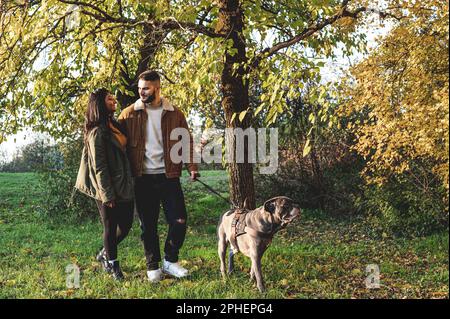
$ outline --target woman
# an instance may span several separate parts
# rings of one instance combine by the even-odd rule
[[[126,153],[127,136],[114,117],[114,113],[117,103],[114,96],[103,88],[95,91],[90,96],[85,118],[84,137],[84,145],[80,167],[75,187],[80,191],[94,198],[97,204],[104,228],[103,237],[104,248],[98,253],[97,258],[107,272],[111,274],[114,279],[119,280],[124,278],[117,259],[117,246],[127,235],[131,227],[133,219],[133,181]]]

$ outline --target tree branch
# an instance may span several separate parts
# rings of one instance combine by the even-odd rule
[[[307,38],[317,32],[321,30],[327,26],[332,24],[338,20],[345,17],[350,17],[357,20],[358,15],[362,12],[368,11],[367,7],[362,7],[355,10],[351,12],[346,10],[344,5],[341,10],[336,14],[314,25],[310,26],[305,29],[300,33],[293,37],[285,41],[280,42],[269,48],[264,49],[254,56],[250,64],[250,68],[253,69],[257,68],[262,60],[271,56],[283,49],[291,46]],[[345,3],[349,1],[344,1]]]
[[[98,6],[86,2],[74,0],[58,0],[59,2],[67,4],[77,5],[81,7],[84,7],[92,9],[98,13],[93,13],[86,10],[83,10],[82,12],[95,18],[100,21],[104,22],[117,23],[136,23],[136,20],[124,18],[125,17],[114,17],[98,7]]]
[[[224,36],[217,33],[212,29],[201,24],[201,23],[209,13],[211,9],[208,9],[202,17],[200,17],[200,24],[179,21],[172,17],[162,21],[139,21],[134,19],[130,19],[122,17],[114,17],[107,13],[107,12],[92,4],[76,0],[57,0],[63,3],[77,5],[92,9],[96,12],[92,12],[84,9],[81,12],[98,20],[105,23],[114,23],[131,24],[135,26],[141,24],[147,24],[157,29],[162,29],[170,31],[180,29],[186,30],[206,35],[215,38]]]
[[[320,22],[306,28],[302,32],[291,38],[285,41],[277,43],[270,48],[266,48],[261,51],[254,56],[249,65],[249,69],[256,69],[259,65],[262,60],[271,56],[275,54],[279,51],[283,49],[291,46],[309,37],[315,33],[334,23],[338,20],[347,17],[358,19],[358,16],[363,12],[370,12],[377,13],[382,18],[391,17],[398,20],[402,17],[397,17],[392,14],[374,9],[363,7],[358,8],[353,11],[347,11],[347,5],[350,0],[344,0],[341,5],[341,10],[333,16],[327,18]]]
[[[161,28],[168,31],[180,29],[198,33],[206,35],[213,38],[222,38],[225,36],[222,34],[216,33],[214,29],[204,26],[200,24],[179,21],[172,17],[160,22],[148,22],[156,28]]]

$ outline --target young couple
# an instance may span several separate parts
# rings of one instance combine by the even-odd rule
[[[179,178],[182,170],[182,163],[173,163],[170,157],[170,149],[178,140],[170,140],[170,132],[176,128],[189,128],[182,112],[171,104],[168,100],[160,96],[160,77],[156,71],[146,71],[139,76],[138,89],[140,98],[135,103],[123,110],[118,119],[113,118],[117,103],[115,97],[105,89],[98,89],[90,95],[85,120],[83,153],[75,187],[80,191],[95,198],[104,228],[103,237],[104,246],[97,255],[97,259],[112,277],[119,280],[124,278],[118,260],[117,246],[127,235],[132,225],[135,202],[140,221],[147,267],[147,277],[152,283],[161,280],[163,272],[179,278],[188,276],[188,270],[179,265],[178,260],[179,251],[185,239],[187,215],[184,198]],[[161,202],[169,227],[164,249],[165,256],[160,269],[161,258],[157,226]],[[192,181],[200,176],[196,164],[191,160],[187,165]],[[191,138],[189,155],[193,155],[193,142]]]

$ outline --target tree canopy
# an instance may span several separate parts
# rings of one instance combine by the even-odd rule
[[[382,182],[391,174],[399,174],[410,171],[412,165],[420,160],[431,165],[435,174],[441,178],[442,184],[448,189],[449,151],[449,28],[448,3],[428,0],[420,2],[409,8],[410,15],[402,20],[367,59],[352,69],[346,91],[348,101],[342,105],[345,114],[359,114],[360,121],[355,122],[349,126],[356,133],[356,142],[355,149],[367,159],[366,175],[373,177],[374,181]]]
[[[117,94],[122,104],[131,103],[136,96],[136,78],[139,73],[150,67],[161,71],[166,81],[166,93],[187,112],[192,106],[213,118],[222,95],[219,86],[226,51],[234,53],[229,39],[220,32],[219,5],[203,0],[167,1],[106,0],[102,1],[48,0],[15,0],[1,2],[0,20],[0,115],[2,126],[2,139],[24,126],[32,126],[36,129],[48,131],[55,136],[74,133],[79,127],[86,101],[86,92],[96,87],[105,86]],[[254,0],[241,2],[244,21],[243,35],[246,46],[245,81],[257,82],[264,90],[253,112],[267,111],[268,123],[285,110],[285,99],[294,97],[297,86],[317,74],[323,63],[316,58],[331,56],[336,45],[341,42],[350,50],[364,40],[364,34],[354,32],[354,17],[368,8],[367,3],[347,1],[273,1]]]

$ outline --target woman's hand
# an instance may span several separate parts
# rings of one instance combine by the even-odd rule
[[[105,203],[104,205],[110,208],[114,208],[115,206],[115,200],[111,200],[111,201]]]

